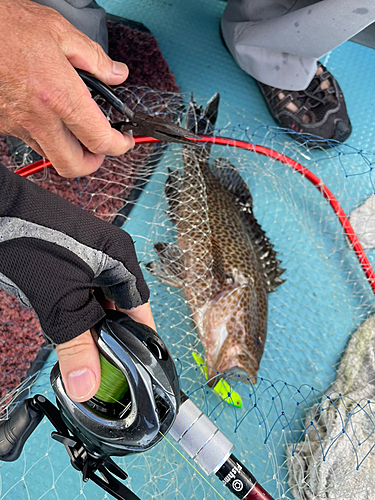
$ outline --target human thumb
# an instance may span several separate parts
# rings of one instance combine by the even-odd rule
[[[56,347],[56,350],[59,361],[60,370],[62,377],[68,396],[73,400],[77,402],[85,402],[97,393],[100,383],[100,367],[99,352],[89,330],[82,334],[71,340]]]
[[[105,52],[102,47],[67,23],[59,32],[57,39],[60,47],[66,57],[74,67],[87,71],[102,81],[109,85],[119,85],[128,77],[129,71],[125,63],[117,61],[113,61]]]

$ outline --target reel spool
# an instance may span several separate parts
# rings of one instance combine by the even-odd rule
[[[58,409],[43,396],[37,395],[30,399],[25,399],[12,413],[9,419],[0,423],[0,460],[11,461],[18,459],[28,438],[42,420],[45,415],[57,430],[52,433],[52,438],[65,445],[73,467],[82,472],[84,482],[90,479],[118,500],[139,500],[137,496],[115,477],[125,480],[128,476],[110,457],[143,452],[153,447],[168,433],[176,418],[180,405],[180,391],[176,369],[167,347],[155,331],[145,325],[137,323],[125,314],[117,311],[107,310],[106,315],[91,331],[100,352],[102,382],[97,393],[92,399],[83,403],[74,402],[68,397],[62,379],[58,363],[52,369],[50,379],[56,398]]]
[[[102,380],[98,393],[90,400],[83,403],[74,402],[67,395],[57,362],[51,372],[51,383],[62,418],[70,431],[80,438],[89,451],[102,455],[122,456],[132,453],[144,452],[157,444],[173,425],[180,405],[180,391],[176,369],[168,350],[161,338],[150,328],[135,322],[128,316],[117,311],[107,310],[105,318],[93,328],[92,333],[98,347],[101,358]]]

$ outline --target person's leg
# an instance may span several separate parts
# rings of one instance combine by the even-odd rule
[[[223,37],[228,49],[240,67],[257,80],[262,93],[273,116],[280,125],[300,133],[309,133],[324,139],[320,145],[328,146],[327,139],[343,142],[348,138],[351,132],[351,126],[342,92],[335,78],[318,62],[319,58],[373,22],[375,18],[375,3],[371,0],[364,0],[359,8],[356,0],[229,0],[223,16],[221,25]],[[296,140],[303,140],[300,135],[295,135]]]
[[[291,90],[305,89],[311,81],[316,71],[316,64],[319,58],[369,25],[375,20],[375,0],[361,0],[359,7],[358,0],[229,0],[221,21],[222,34],[228,49],[240,67],[258,81],[271,86]]]
[[[374,22],[366,28],[350,39],[352,41],[371,48],[375,49],[375,22]]]
[[[99,7],[95,0],[32,0],[35,2],[52,8],[59,12],[60,14],[74,26],[94,41],[100,44],[105,51],[108,52],[108,34],[105,22],[106,13],[103,8]]]

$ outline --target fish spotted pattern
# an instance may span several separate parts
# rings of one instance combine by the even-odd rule
[[[279,277],[283,272],[272,246],[255,219],[252,210],[252,199],[249,189],[235,168],[228,160],[219,159],[209,166],[210,146],[200,147],[185,147],[182,152],[184,168],[183,175],[177,171],[170,172],[165,188],[169,204],[169,215],[177,229],[177,245],[158,242],[154,246],[160,261],[148,263],[148,269],[165,283],[182,288],[206,353],[206,362],[209,368],[210,386],[215,382],[217,373],[233,370],[244,371],[251,382],[255,383],[260,361],[263,353],[267,330],[268,293],[284,281]],[[212,134],[218,111],[219,97],[217,93],[211,100],[204,111],[191,102],[186,126],[196,134]]]

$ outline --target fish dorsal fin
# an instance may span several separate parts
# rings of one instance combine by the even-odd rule
[[[247,185],[238,172],[236,168],[229,160],[222,158],[217,158],[210,169],[213,174],[223,187],[231,193],[235,199],[236,203],[242,210],[246,209],[252,210],[253,204],[252,196]]]
[[[235,166],[225,159],[219,157],[210,168],[212,173],[220,183],[233,197],[233,201],[240,210],[243,219],[249,231],[264,271],[268,292],[275,291],[276,287],[285,282],[279,277],[286,271],[279,266],[280,262],[277,258],[277,254],[265,233],[255,218],[253,212],[253,202],[251,193],[247,185],[238,172]]]
[[[279,277],[286,271],[280,267],[281,261],[277,258],[277,254],[265,233],[256,220],[252,212],[247,214],[244,211],[243,215],[244,219],[248,218],[249,223],[249,227],[254,239],[256,250],[260,259],[264,272],[268,293],[276,291],[276,287],[285,282],[286,281]]]

